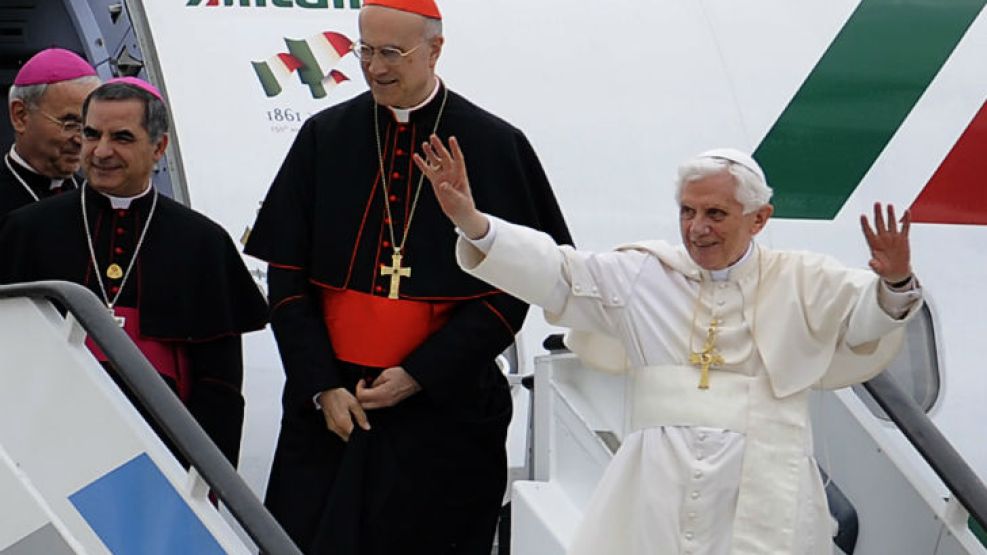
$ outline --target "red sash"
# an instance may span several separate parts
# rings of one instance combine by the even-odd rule
[[[385,368],[401,365],[405,358],[448,321],[455,302],[429,302],[387,298],[349,290],[338,291],[322,290],[322,309],[331,344],[337,358],[352,363],[375,368]]]
[[[114,312],[116,316],[125,318],[123,329],[156,370],[162,375],[170,378],[176,382],[180,398],[184,401],[188,400],[190,393],[189,371],[188,362],[184,347],[181,343],[161,341],[141,336],[139,330],[139,311],[134,308],[115,307]],[[98,346],[90,338],[86,338],[86,345],[100,362],[106,362],[108,359]]]

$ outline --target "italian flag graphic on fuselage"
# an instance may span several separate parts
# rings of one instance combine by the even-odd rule
[[[772,181],[776,217],[806,219],[833,219],[898,131],[983,8],[987,0],[953,0],[941,3],[903,2],[896,0],[862,0],[756,150],[754,155]],[[911,206],[914,222],[987,225],[987,185],[982,177],[987,169],[987,102],[977,113],[970,115],[970,123]]]

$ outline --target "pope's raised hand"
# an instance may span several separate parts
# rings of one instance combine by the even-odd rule
[[[900,229],[896,219],[893,205],[887,204],[887,219],[883,216],[881,203],[874,203],[874,227],[872,228],[866,215],[860,215],[861,227],[871,253],[869,264],[872,270],[889,283],[897,283],[905,280],[911,276],[909,234],[911,217],[910,212],[906,210],[901,220]]]
[[[417,152],[412,156],[418,167],[429,180],[442,210],[456,226],[460,228],[467,237],[474,239],[484,236],[487,232],[489,224],[485,216],[476,209],[474,200],[471,192],[463,153],[455,137],[449,137],[449,150],[434,133],[427,142],[423,143],[424,160]]]

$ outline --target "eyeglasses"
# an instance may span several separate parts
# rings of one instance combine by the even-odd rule
[[[416,46],[406,51],[400,49],[396,47],[387,46],[378,48],[373,47],[361,42],[355,42],[351,47],[351,51],[359,58],[361,62],[368,63],[372,61],[375,53],[379,55],[381,60],[386,64],[391,65],[395,65],[420,48],[425,42],[420,43]]]
[[[39,108],[37,111],[50,121],[60,126],[63,133],[75,135],[80,134],[83,128],[83,123],[76,120],[63,120],[52,115]]]

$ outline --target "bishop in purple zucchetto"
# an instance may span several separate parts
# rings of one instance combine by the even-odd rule
[[[124,84],[133,86],[141,89],[147,92],[163,102],[164,100],[162,95],[158,88],[146,81],[135,77],[117,77],[107,81],[106,84]]]
[[[32,57],[24,64],[15,77],[14,85],[25,86],[56,83],[88,76],[96,76],[97,72],[85,59],[70,51],[60,48],[49,48],[38,53]]]

